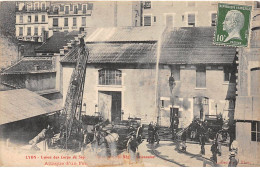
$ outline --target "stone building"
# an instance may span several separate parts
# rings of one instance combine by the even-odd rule
[[[217,5],[220,2],[216,1],[142,1],[142,26],[156,26],[179,27],[207,27],[216,25]],[[227,2],[221,1],[221,3],[226,3],[246,5],[253,5],[254,1],[246,1],[244,2],[240,1],[238,2],[232,1]]]
[[[252,16],[251,37],[250,46],[246,48],[239,48],[238,50],[239,54],[238,59],[238,65],[237,94],[235,114],[236,126],[236,139],[239,145],[239,155],[240,159],[251,164],[259,163],[260,143],[260,109],[259,105],[260,99],[260,62],[260,50],[259,52],[260,44],[260,21],[260,5],[256,3]]]
[[[63,1],[52,1],[26,2],[18,1],[16,4],[16,35],[19,40],[32,41],[36,41],[43,42],[47,38],[53,35],[54,32],[63,31],[61,32],[79,31],[80,29],[84,30],[84,28],[93,27],[106,27],[129,26],[141,26],[141,9],[140,2],[136,1],[131,2],[131,1],[126,2],[120,1],[109,1],[105,2],[97,1],[92,2],[90,1],[77,1],[73,2]]]
[[[134,27],[130,28],[118,28],[114,29],[104,28],[103,32],[93,37],[91,33],[87,33],[86,44],[90,51],[89,62],[87,67],[83,103],[85,103],[83,109],[86,113],[92,115],[98,112],[104,117],[112,121],[117,117],[124,120],[130,117],[140,117],[145,124],[151,121],[158,121],[162,126],[170,126],[170,109],[176,109],[180,118],[180,126],[185,127],[191,122],[194,117],[204,119],[206,115],[215,115],[220,113],[224,115],[226,119],[233,116],[229,111],[234,112],[235,84],[235,78],[236,69],[235,60],[236,52],[235,48],[216,46],[212,44],[212,37],[214,33],[214,29],[210,27],[202,28],[167,28],[163,30],[156,27]],[[61,91],[64,97],[66,95],[71,74],[75,65],[75,56],[78,51],[73,51],[73,47],[74,41],[72,41],[68,52],[60,55],[61,59],[61,64],[60,75]],[[176,84],[171,95],[169,84],[169,76],[174,75]],[[110,31],[112,36],[106,37]]]

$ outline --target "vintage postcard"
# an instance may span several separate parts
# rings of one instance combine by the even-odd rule
[[[5,167],[260,167],[260,24],[260,1],[78,1],[68,1],[0,1],[0,166]]]

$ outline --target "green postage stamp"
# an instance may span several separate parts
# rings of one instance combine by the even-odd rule
[[[233,46],[237,47],[242,46],[247,47],[248,45],[249,39],[250,25],[251,13],[252,7],[250,6],[239,5],[227,4],[220,3],[219,2],[218,7],[217,25],[216,27],[214,39],[214,44],[221,45]]]

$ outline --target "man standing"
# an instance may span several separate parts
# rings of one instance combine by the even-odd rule
[[[201,154],[204,155],[205,155],[205,144],[206,138],[204,133],[201,133],[200,139],[201,149]]]
[[[217,142],[215,139],[212,146],[211,145],[212,159],[215,165],[217,162],[217,153],[218,151],[217,146]]]
[[[130,154],[131,162],[136,162],[136,153],[138,146],[136,138],[136,136],[134,133],[131,137],[131,138],[128,145]]]
[[[222,136],[221,131],[218,131],[216,135],[216,139],[218,146],[218,155],[221,156],[221,150],[222,152],[221,148]]]

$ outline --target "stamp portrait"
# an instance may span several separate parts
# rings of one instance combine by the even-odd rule
[[[219,3],[218,6],[218,11],[217,22],[214,40],[214,44],[220,45],[235,46],[235,47],[244,46],[244,47],[248,46],[249,33],[250,25],[250,19],[251,11],[252,7],[250,6],[239,5],[227,4]]]

